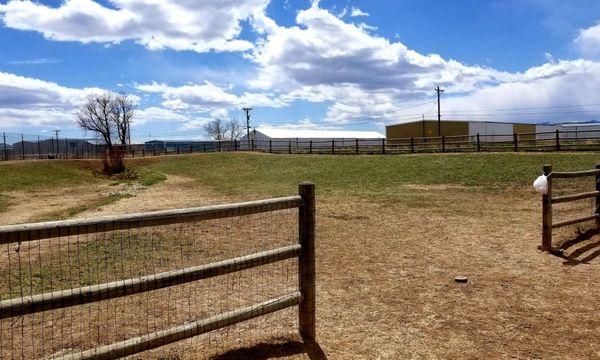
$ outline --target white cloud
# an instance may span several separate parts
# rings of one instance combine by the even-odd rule
[[[153,82],[149,84],[140,84],[136,85],[137,89],[145,92],[154,93],[159,93],[163,99],[163,106],[173,109],[192,109],[198,111],[213,111],[219,109],[238,108],[244,106],[275,107],[282,107],[287,105],[283,100],[275,98],[272,93],[255,93],[245,92],[239,95],[230,92],[206,80],[204,84],[199,84],[185,85],[178,87],[172,87],[166,84]]]
[[[241,22],[251,18],[253,14],[262,14],[269,0],[192,1],[182,0],[168,2],[149,0],[111,0],[108,7],[91,0],[67,0],[58,7],[46,6],[35,2],[10,0],[5,4],[0,4],[0,16],[6,26],[15,29],[41,32],[45,38],[57,41],[76,41],[84,43],[96,42],[101,43],[117,43],[127,40],[133,40],[150,49],[159,49],[190,50],[200,52],[213,51],[243,51],[252,48],[251,42],[237,38],[241,31]]]
[[[593,56],[600,56],[600,23],[586,29],[579,30],[579,34],[575,40],[575,43],[582,53],[586,55]]]
[[[362,11],[360,8],[356,7],[352,7],[350,16],[353,17],[366,17],[370,16],[369,13]]]
[[[88,88],[80,89],[64,87],[55,83],[17,75],[0,71],[0,126],[6,127],[31,126],[48,126],[72,123],[74,118],[74,110],[85,98],[88,94],[101,92],[104,90],[97,88]]]
[[[37,65],[54,64],[59,63],[59,59],[45,58],[35,58],[33,59],[8,61],[7,63],[11,65]]]
[[[291,122],[287,123],[273,125],[268,123],[259,123],[258,127],[263,128],[267,128],[290,129],[308,129],[315,130],[336,129],[336,127],[329,125],[325,125],[313,122],[311,119],[306,118],[295,123]]]
[[[525,104],[547,106],[558,103],[579,106],[588,103],[595,103],[590,94],[597,93],[600,82],[588,80],[600,77],[599,63],[581,60],[561,61],[548,56],[549,63],[534,67],[523,72],[509,73],[487,67],[467,65],[435,54],[424,55],[410,49],[403,44],[369,33],[369,26],[346,22],[314,3],[311,7],[298,13],[296,20],[297,27],[272,26],[265,29],[265,39],[257,45],[249,57],[259,68],[258,75],[248,83],[253,87],[281,93],[280,98],[289,103],[298,100],[317,102],[329,102],[326,119],[331,124],[346,124],[359,121],[380,124],[418,117],[431,112],[432,103],[406,110],[404,106],[434,98],[433,89],[438,85],[446,89],[441,107],[447,111],[473,109],[525,107]],[[552,116],[524,117],[519,120],[560,120],[559,114]],[[512,120],[506,116],[485,117],[480,120]],[[591,29],[579,37],[592,38]],[[582,82],[586,82],[585,86],[577,86]]]
[[[147,108],[137,110],[135,116],[133,123],[134,127],[154,122],[158,122],[162,123],[169,122],[182,122],[191,121],[192,118],[188,115],[184,114],[168,109],[157,107],[152,106]]]
[[[286,92],[295,90],[303,86],[317,86],[321,85],[336,86],[354,85],[364,89],[388,89],[399,90],[409,97],[430,92],[432,87],[439,84],[454,92],[466,92],[486,84],[496,84],[511,75],[491,69],[474,66],[467,66],[453,60],[445,60],[438,55],[422,55],[409,49],[400,42],[392,43],[387,39],[369,34],[364,26],[346,23],[328,11],[314,4],[310,8],[299,12],[296,21],[300,26],[271,28],[264,42],[259,43],[250,58],[260,67],[259,75],[251,83],[254,87],[269,89],[275,88]]]

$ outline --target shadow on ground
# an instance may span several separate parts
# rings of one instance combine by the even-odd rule
[[[271,359],[290,356],[303,354],[312,360],[326,360],[327,358],[325,354],[317,342],[307,343],[290,340],[285,342],[276,344],[270,343],[260,343],[249,347],[245,347],[231,350],[225,353],[212,357],[211,360],[228,360],[255,359],[260,360],[267,359]]]
[[[565,260],[564,265],[577,266],[575,265],[586,264],[600,256],[600,238],[593,238],[597,235],[600,235],[600,229],[589,229],[579,233],[574,238],[564,241],[558,248],[559,252],[556,254]]]

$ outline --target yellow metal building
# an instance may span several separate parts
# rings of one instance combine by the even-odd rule
[[[484,122],[476,121],[441,121],[441,135],[444,136],[466,136],[479,134],[482,135],[507,135],[515,133],[532,133],[536,132],[536,124],[518,123]],[[423,137],[436,137],[441,136],[438,132],[438,124],[437,120],[422,120],[418,121],[397,124],[386,126],[386,139],[399,139]],[[527,138],[535,135],[521,135],[520,138]]]

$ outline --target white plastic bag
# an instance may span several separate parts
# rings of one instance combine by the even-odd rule
[[[535,190],[542,194],[547,194],[548,190],[548,183],[547,178],[545,175],[541,175],[534,181],[533,186]]]

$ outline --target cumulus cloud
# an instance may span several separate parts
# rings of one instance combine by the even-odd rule
[[[265,37],[248,56],[259,68],[258,74],[249,84],[253,87],[281,93],[280,98],[288,103],[297,100],[329,103],[326,118],[329,123],[338,124],[360,121],[383,123],[419,117],[421,113],[432,113],[431,103],[405,110],[407,105],[433,98],[433,89],[439,85],[445,89],[443,108],[448,111],[487,109],[491,107],[519,108],[525,104],[547,106],[557,102],[577,107],[589,101],[597,82],[588,79],[596,79],[600,74],[598,63],[584,60],[561,61],[548,56],[548,63],[519,72],[511,73],[476,65],[469,65],[434,54],[421,54],[408,48],[403,44],[370,33],[368,25],[348,23],[314,2],[310,8],[298,12],[295,27],[272,26],[265,30]],[[581,32],[579,39],[587,39],[589,44],[597,31],[589,29]],[[547,115],[543,118],[531,116],[519,120],[556,120]],[[511,120],[506,117],[490,116],[480,120]],[[576,86],[587,78],[587,86]]]
[[[80,89],[65,87],[55,83],[17,75],[0,71],[0,125],[7,127],[13,127],[21,125],[36,125],[47,126],[68,123],[72,123],[75,109],[89,94],[104,91],[99,88],[88,88]]]
[[[579,30],[579,34],[575,40],[575,43],[582,52],[583,54],[593,56],[600,56],[600,23],[595,25],[588,28]]]
[[[369,13],[362,11],[360,8],[356,7],[352,7],[350,16],[353,17],[366,17],[370,16]]]
[[[278,27],[270,31],[264,42],[260,43],[252,53],[251,59],[260,67],[259,75],[251,84],[259,88],[276,88],[290,91],[302,86],[328,85],[332,86],[355,85],[365,89],[401,89],[410,97],[426,92],[430,92],[431,87],[438,84],[447,87],[456,92],[469,91],[481,85],[498,83],[511,75],[491,69],[474,66],[467,66],[453,60],[445,60],[438,55],[423,55],[409,49],[400,42],[393,43],[385,38],[369,34],[364,26],[346,23],[328,11],[314,4],[309,8],[299,12],[296,19],[298,26],[286,27]]]
[[[198,111],[212,111],[220,109],[235,108],[246,106],[282,107],[286,105],[284,101],[275,97],[269,93],[258,93],[244,92],[238,95],[228,91],[219,86],[205,80],[204,84],[197,84],[185,85],[178,87],[173,87],[163,83],[137,84],[136,88],[141,91],[160,94],[163,100],[162,105],[168,108],[175,109],[192,109]]]
[[[15,29],[41,32],[45,38],[57,41],[76,41],[84,43],[96,42],[101,43],[118,43],[125,40],[133,40],[150,49],[161,49],[188,50],[200,52],[213,51],[244,51],[253,47],[250,42],[238,38],[241,31],[241,22],[247,20],[255,13],[259,14],[263,12],[269,0],[190,1],[182,0],[168,2],[149,0],[109,0],[110,8],[92,0],[67,0],[58,7],[51,7],[28,0],[24,1],[11,0],[4,4],[0,4],[0,16],[6,27]]]

